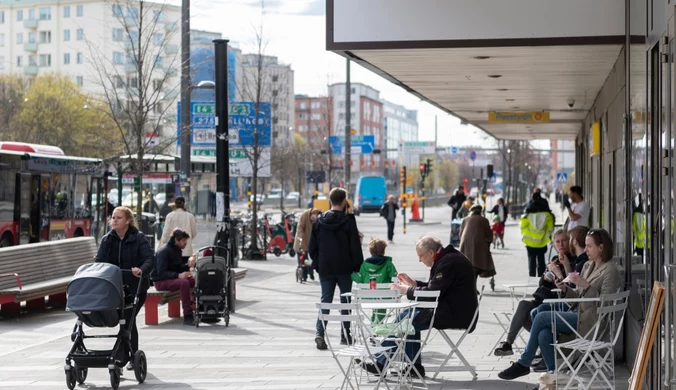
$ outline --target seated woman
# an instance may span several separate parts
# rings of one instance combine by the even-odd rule
[[[196,261],[194,257],[190,257],[187,264],[183,264],[182,257],[182,251],[187,245],[190,238],[189,234],[179,228],[175,228],[172,232],[168,242],[157,251],[156,256],[156,266],[151,274],[151,278],[154,282],[155,287],[159,291],[180,291],[180,296],[183,309],[185,325],[194,325],[194,318],[192,313],[191,298],[191,293],[192,289],[195,285],[195,281],[190,271],[190,267],[194,266]]]
[[[478,304],[474,269],[470,261],[460,252],[451,245],[444,248],[440,240],[431,236],[424,236],[415,245],[416,253],[420,262],[430,269],[429,282],[416,281],[404,273],[398,273],[399,285],[393,284],[390,288],[398,290],[412,301],[416,290],[429,291],[440,291],[436,313],[432,324],[432,309],[416,309],[413,315],[412,325],[416,331],[414,335],[407,336],[406,351],[407,356],[414,364],[414,373],[424,377],[425,371],[421,363],[420,348],[420,331],[429,329],[431,325],[438,329],[467,329],[471,323]],[[379,356],[378,361],[379,368],[372,364],[364,364],[365,369],[369,372],[376,374],[381,373],[386,360],[385,356]],[[408,314],[404,311],[399,318],[405,318]]]
[[[620,277],[619,272],[615,264],[611,262],[614,245],[608,232],[602,229],[590,229],[585,238],[585,250],[590,260],[585,263],[581,274],[569,274],[570,281],[576,285],[576,290],[563,283],[557,283],[558,287],[562,289],[566,298],[595,298],[605,294],[614,294],[620,286]],[[552,330],[552,315],[548,312],[538,313],[534,319],[527,344],[519,360],[498,374],[501,379],[512,380],[530,373],[530,366],[538,348],[540,348],[548,371],[553,371],[555,367],[555,358],[553,345],[554,337]],[[557,333],[571,334],[575,331],[584,336],[592,329],[598,318],[596,302],[573,304],[568,312],[560,313],[555,317]],[[545,373],[542,379],[547,384],[553,381],[554,377]]]

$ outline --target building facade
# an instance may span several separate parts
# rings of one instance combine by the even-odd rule
[[[417,110],[410,110],[400,105],[384,100],[383,101],[384,123],[384,130],[386,141],[386,156],[388,160],[399,160],[400,154],[399,152],[402,142],[411,141],[418,141],[418,123],[417,118],[418,114]]]

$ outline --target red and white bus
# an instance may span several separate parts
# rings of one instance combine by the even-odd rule
[[[107,182],[103,162],[98,159],[68,156],[58,147],[14,142],[0,142],[0,247],[83,236],[93,235],[98,238],[103,235],[107,213],[106,186]]]

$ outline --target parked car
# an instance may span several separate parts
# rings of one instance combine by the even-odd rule
[[[284,194],[283,190],[280,188],[275,188],[271,189],[267,196],[267,199],[280,199]]]
[[[300,197],[300,193],[298,192],[290,192],[286,197],[287,200],[298,200]]]
[[[259,194],[261,193],[257,194],[256,195],[256,204],[261,205],[262,205],[265,200],[266,196],[263,194]],[[250,201],[252,202],[254,201],[253,194],[250,197]]]

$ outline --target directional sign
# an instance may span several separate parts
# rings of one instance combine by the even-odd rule
[[[451,154],[458,154],[459,150],[458,151],[458,147],[453,146],[449,148],[450,155]]]
[[[403,146],[403,150],[405,154],[409,155],[418,155],[435,154],[436,148],[435,142],[431,141],[432,142],[422,141],[406,141]]]
[[[512,124],[537,123],[546,123],[550,122],[550,112],[539,111],[537,112],[489,112],[488,119],[490,123],[498,123],[503,124],[507,123]]]
[[[492,174],[494,175],[490,177],[489,180],[490,183],[496,183],[497,181],[497,174],[495,173]]]
[[[477,155],[476,151],[471,151],[470,154],[470,160],[475,161],[477,156]]]
[[[558,172],[557,175],[557,183],[564,184],[568,182],[568,174],[565,172]]]
[[[375,147],[375,136],[372,135],[351,136],[351,143],[350,154],[372,154]],[[330,136],[331,154],[344,154],[345,136]]]

